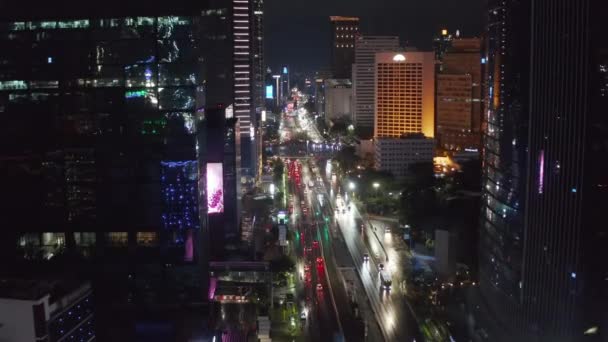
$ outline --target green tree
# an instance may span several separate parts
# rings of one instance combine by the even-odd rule
[[[334,160],[339,163],[341,170],[346,173],[346,172],[354,170],[361,159],[356,155],[355,147],[350,146],[346,146],[335,155]]]
[[[286,255],[282,255],[277,258],[272,260],[270,263],[271,272],[276,273],[291,272],[295,271],[295,265],[294,261],[288,256]]]

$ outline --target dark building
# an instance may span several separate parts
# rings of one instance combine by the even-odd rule
[[[209,260],[222,260],[224,255],[226,245],[233,243],[239,238],[239,226],[237,220],[236,138],[236,128],[237,120],[233,118],[225,119],[225,107],[221,105],[205,110],[205,118],[201,121],[198,132],[199,166],[199,175],[205,175],[205,181],[198,183],[205,187],[200,190],[200,200],[205,209],[200,210],[208,215],[208,227],[203,238],[203,244],[209,252]]]
[[[352,65],[354,62],[355,40],[359,33],[359,17],[330,16],[331,26],[331,70],[333,78],[342,79],[350,79],[352,72]]]
[[[488,118],[485,138],[483,220],[480,238],[480,281],[482,297],[488,309],[495,328],[492,341],[607,341],[607,257],[608,232],[602,213],[608,206],[608,118],[605,114],[608,108],[606,89],[608,57],[608,43],[602,28],[602,15],[607,12],[608,3],[596,0],[572,1],[552,1],[536,0],[529,3],[514,1],[490,1],[489,8],[487,64],[488,90]]]
[[[122,5],[114,0],[96,11],[74,0],[59,4],[12,8],[0,6],[0,109],[2,124],[0,131],[0,172],[4,198],[1,214],[8,229],[3,229],[0,249],[4,260],[12,260],[24,270],[29,266],[22,261],[56,259],[90,279],[100,301],[106,308],[101,311],[99,322],[107,321],[133,303],[158,307],[206,300],[206,249],[202,248],[207,227],[207,208],[200,199],[207,180],[199,175],[199,161],[196,134],[207,104],[234,103],[233,69],[232,1],[211,1],[194,5],[175,2],[168,8],[150,6],[137,2]],[[224,165],[226,184],[236,180],[234,166]],[[230,211],[230,229],[236,229],[236,211]],[[113,340],[110,330],[103,330],[100,339]],[[225,196],[236,196],[233,190]]]

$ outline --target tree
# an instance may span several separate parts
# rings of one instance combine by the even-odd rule
[[[284,171],[284,165],[281,159],[276,159],[274,163],[273,170],[273,179],[274,181],[277,185],[282,183],[282,179]]]
[[[295,269],[295,264],[294,262],[289,256],[285,255],[281,255],[281,256],[275,259],[270,262],[270,266],[272,273],[293,272]]]
[[[343,171],[346,172],[353,170],[357,165],[359,163],[360,159],[356,154],[355,148],[351,146],[346,146],[335,155],[334,160],[339,163],[340,166]]]

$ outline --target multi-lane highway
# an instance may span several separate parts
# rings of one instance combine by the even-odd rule
[[[368,222],[362,217],[355,204],[350,202],[349,196],[353,196],[352,192],[345,192],[340,180],[332,177],[331,170],[326,169],[325,164],[321,165],[316,164],[318,160],[312,159],[312,163],[316,172],[312,177],[320,180],[318,192],[325,196],[330,211],[332,228],[336,229],[342,235],[359,274],[374,313],[385,339],[389,341],[423,341],[415,315],[408,303],[405,296],[407,286],[405,271],[409,264],[407,249],[397,233],[385,229],[386,225]],[[389,289],[384,289],[380,279],[380,266],[389,274],[392,283]],[[314,125],[309,125],[307,131],[309,135],[321,139]],[[300,121],[306,122],[306,119],[299,118]]]
[[[287,160],[286,168],[288,173],[289,183],[289,207],[292,212],[290,226],[294,228],[294,246],[297,257],[297,264],[300,280],[303,285],[302,291],[303,301],[300,306],[307,318],[303,322],[308,336],[315,341],[334,341],[342,334],[342,330],[333,296],[331,284],[328,280],[327,266],[325,255],[327,244],[323,237],[325,228],[316,224],[314,216],[311,211],[311,200],[306,189],[306,185],[303,181],[302,168],[302,162],[295,160]]]

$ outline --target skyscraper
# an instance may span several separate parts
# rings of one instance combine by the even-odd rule
[[[488,101],[489,105],[485,158],[484,224],[481,232],[480,269],[482,292],[499,325],[508,329],[492,340],[513,340],[513,335],[527,341],[606,341],[606,306],[608,298],[606,279],[608,272],[606,246],[608,235],[602,212],[608,207],[608,147],[608,119],[605,114],[608,104],[605,94],[608,43],[603,32],[602,16],[608,9],[606,1],[588,0],[575,2],[535,0],[528,5],[514,1],[490,3],[489,57],[490,64]],[[530,64],[529,70],[521,69]],[[532,25],[521,25],[527,21]]]
[[[527,127],[528,123],[528,89],[529,29],[529,6],[517,1],[489,1],[488,6],[488,25],[486,53],[487,62],[485,72],[487,85],[483,159],[484,170],[482,208],[482,221],[480,233],[479,272],[481,293],[491,312],[495,312],[498,321],[504,322],[505,326],[516,326],[515,319],[521,298],[520,286],[522,275],[523,245],[524,233],[523,220],[525,208]],[[505,337],[512,333],[504,331]]]
[[[197,123],[203,119],[205,103],[233,103],[231,21],[227,7],[208,7],[197,4],[176,2],[166,7],[147,7],[134,1],[122,6],[112,2],[94,12],[76,1],[66,1],[74,6],[27,6],[13,11],[1,8],[0,36],[16,38],[0,40],[0,112],[5,115],[0,134],[1,173],[3,193],[13,199],[1,209],[4,221],[11,227],[2,231],[1,252],[6,260],[25,261],[59,258],[66,269],[84,273],[90,277],[100,303],[114,305],[111,315],[100,314],[99,322],[115,321],[120,308],[138,303],[168,304],[166,288],[182,288],[185,300],[205,301],[206,258],[202,257],[201,233],[207,229],[207,207],[198,205],[207,180],[198,173]],[[99,339],[113,340],[106,335]]]
[[[331,48],[331,69],[333,78],[340,79],[345,79],[351,77],[352,64],[354,63],[354,56],[355,40],[359,33],[359,18],[355,17],[335,16],[330,16],[331,26]]]
[[[399,46],[399,38],[395,36],[359,36],[355,41],[355,56],[352,73],[353,107],[353,120],[357,126],[373,128],[374,124],[374,91],[375,87],[374,78],[375,56],[376,52],[389,51],[397,51]]]
[[[458,38],[451,41],[451,45],[443,55],[440,71],[437,75],[437,97],[436,101],[437,111],[437,134],[440,146],[449,150],[479,149],[481,142],[480,136],[482,113],[481,90],[481,73],[482,63],[479,38]]]
[[[399,137],[406,133],[422,133],[429,138],[434,137],[435,75],[434,54],[430,52],[381,52],[375,54],[375,105],[374,138]]]

